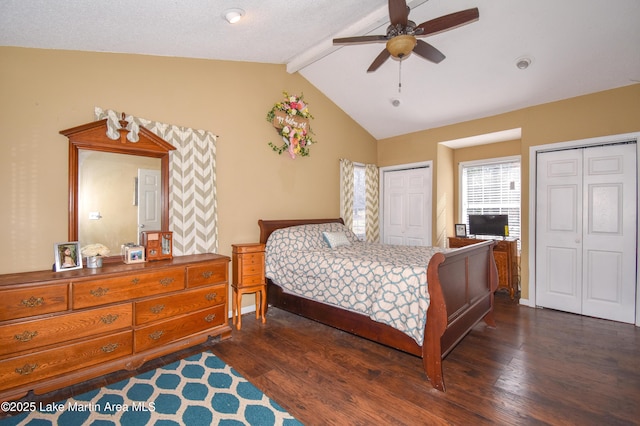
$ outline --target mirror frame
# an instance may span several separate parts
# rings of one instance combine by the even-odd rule
[[[119,139],[114,140],[107,137],[107,119],[91,122],[58,132],[69,139],[69,160],[68,164],[69,182],[69,198],[68,235],[69,241],[78,241],[78,222],[79,166],[78,162],[80,149],[160,158],[161,162],[161,231],[169,231],[169,152],[176,149],[166,141],[140,125],[137,142],[131,142],[126,138],[129,132],[126,128],[128,122],[124,119],[125,115],[123,112],[118,131],[120,135]]]

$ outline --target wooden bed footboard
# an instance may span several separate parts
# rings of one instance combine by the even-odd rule
[[[493,315],[494,296],[498,283],[497,269],[493,255],[494,241],[487,241],[445,253],[438,253],[432,257],[427,270],[427,279],[430,298],[422,355],[425,370],[433,386],[441,391],[445,391],[442,364],[442,360],[482,318],[489,326],[495,326]]]
[[[267,279],[267,296],[269,305],[288,311],[417,356],[422,358],[425,371],[433,387],[445,392],[442,360],[469,331],[483,318],[488,325],[495,326],[493,318],[493,295],[498,283],[497,270],[493,256],[493,241],[487,241],[445,253],[438,253],[432,257],[427,270],[427,276],[430,299],[425,330],[424,345],[420,346],[409,336],[385,324],[373,321],[367,316],[290,294],[283,291],[277,284]],[[259,220],[260,232],[260,242],[265,243],[272,232],[278,229],[292,226],[333,222],[344,223],[341,218],[333,219],[289,220]]]

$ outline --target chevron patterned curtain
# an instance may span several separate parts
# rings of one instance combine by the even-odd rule
[[[378,166],[371,164],[365,164],[365,171],[366,202],[365,213],[365,224],[366,240],[369,242],[379,242],[379,175]]]
[[[354,167],[352,161],[345,159],[340,159],[340,177],[341,187],[340,214],[349,230],[353,228],[353,217],[354,195]]]
[[[170,229],[173,233],[173,255],[181,255],[214,252],[218,251],[216,173],[216,136],[210,132],[156,122],[128,115],[125,119],[131,123],[131,131],[129,135],[133,138],[137,137],[138,126],[143,126],[174,146],[177,150],[170,152]],[[119,126],[118,121],[121,114],[112,110],[105,110],[95,107],[96,120],[108,118],[109,136],[115,139],[119,138],[117,130]]]

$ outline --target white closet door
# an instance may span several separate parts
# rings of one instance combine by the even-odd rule
[[[582,152],[577,150],[540,153],[537,158],[537,194],[536,253],[536,303],[540,306],[581,314],[582,284]]]
[[[636,144],[621,144],[553,152],[539,153],[537,169],[536,276],[537,299],[536,303],[540,306],[618,321],[633,323],[635,318],[636,243]]]
[[[596,317],[631,323],[635,321],[636,241],[636,144],[625,144],[606,147],[584,149],[584,213],[585,217],[583,239],[583,314]]]
[[[387,244],[422,246],[431,246],[431,214],[430,210],[431,186],[431,178],[430,167],[390,171],[385,171],[383,175],[383,242]]]

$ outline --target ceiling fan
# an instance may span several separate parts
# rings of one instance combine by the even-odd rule
[[[418,25],[408,19],[409,9],[405,0],[388,0],[390,23],[387,29],[386,35],[373,35],[338,38],[333,40],[333,45],[345,45],[386,42],[386,47],[375,59],[366,72],[372,72],[376,70],[391,56],[401,60],[412,52],[436,64],[442,61],[446,57],[439,50],[426,42],[416,38],[437,34],[479,20],[479,12],[477,8],[467,9],[430,20]]]

